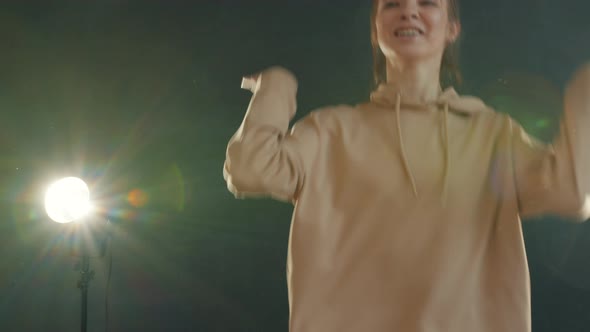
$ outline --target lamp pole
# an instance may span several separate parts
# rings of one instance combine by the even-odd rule
[[[82,226],[87,227],[91,234],[95,235],[100,234],[103,242],[99,244],[100,258],[104,255],[108,238],[108,231],[107,227],[110,221],[101,219],[98,225],[88,218],[88,214],[91,209],[89,188],[84,181],[79,178],[73,177],[66,177],[51,184],[47,190],[45,197],[45,209],[49,217],[56,222],[64,224],[70,223],[76,221],[84,221],[84,225],[74,224],[73,232],[67,232],[73,236],[73,242],[79,244],[80,260],[76,265],[76,269],[80,270],[80,278],[77,283],[77,287],[81,292],[81,316],[80,323],[82,332],[87,332],[87,326],[88,287],[90,282],[94,277],[94,271],[90,270],[90,262],[91,254],[96,247],[93,238],[89,239],[85,236],[85,232],[81,230]]]
[[[81,256],[80,267],[80,278],[78,281],[77,286],[81,291],[81,332],[87,332],[87,314],[88,292],[89,282],[93,279],[94,275],[94,271],[90,270],[90,260],[89,256],[86,252]]]

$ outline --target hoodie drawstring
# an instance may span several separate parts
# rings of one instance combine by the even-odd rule
[[[418,197],[417,187],[407,159],[402,135],[400,118],[401,100],[401,94],[398,93],[397,97],[396,106],[396,118],[397,122],[398,142],[401,151],[401,155],[404,167],[407,174],[411,182],[412,188],[413,188],[413,192],[416,198]]]
[[[449,148],[448,118],[449,110],[449,104],[447,101],[444,105],[443,117],[443,121],[441,121],[444,147],[444,160],[445,164],[444,168],[443,181],[442,196],[441,198],[443,206],[446,206],[447,201],[448,183],[448,175],[450,171],[451,164]],[[397,123],[398,143],[400,148],[402,161],[404,166],[404,168],[411,183],[414,195],[418,198],[418,193],[415,179],[411,170],[406,153],[403,138],[400,118],[401,106],[401,94],[398,93],[397,97],[395,110]]]
[[[445,161],[445,166],[443,178],[442,201],[443,206],[446,206],[447,199],[448,181],[448,175],[450,171],[450,164],[449,145],[448,122],[449,104],[445,102],[443,116],[444,117],[443,122],[444,145]]]

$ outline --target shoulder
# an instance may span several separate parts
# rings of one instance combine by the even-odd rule
[[[494,109],[490,108],[489,111],[481,115],[480,122],[480,128],[487,128],[490,136],[501,142],[510,143],[515,139],[529,142],[537,144],[537,138],[529,135],[521,123],[510,114],[505,112],[498,111]]]
[[[353,137],[357,134],[366,130],[371,124],[369,112],[361,107],[354,105],[341,104],[337,105],[330,105],[315,109],[293,124],[292,133],[298,135],[312,134],[322,141],[331,142],[335,140],[340,140],[344,137]]]
[[[501,112],[490,106],[486,104],[484,110],[476,114],[477,118],[485,122],[497,124],[502,124],[507,122],[511,119],[509,114]]]
[[[340,126],[345,125],[348,123],[352,123],[357,120],[362,116],[361,111],[357,106],[343,104],[338,105],[333,105],[317,108],[310,112],[300,120],[296,122],[294,126],[300,125],[304,123],[307,124],[313,124],[321,128],[327,129],[334,126]]]
[[[309,116],[326,121],[337,121],[345,119],[348,117],[355,116],[357,115],[359,111],[358,107],[350,105],[344,104],[340,104],[338,105],[332,105],[326,106],[316,109],[309,113],[308,117]]]

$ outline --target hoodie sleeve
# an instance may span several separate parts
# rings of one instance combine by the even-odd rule
[[[282,201],[294,201],[303,184],[307,166],[315,154],[318,146],[318,127],[314,116],[309,116],[298,122],[289,132],[289,124],[296,112],[296,99],[297,81],[292,73],[281,67],[272,67],[258,74],[257,79],[243,81],[243,88],[250,89],[253,93],[248,109],[240,127],[230,140],[227,147],[223,173],[229,189],[238,199],[250,196],[269,196]]]
[[[512,121],[512,133],[513,159],[515,171],[515,179],[519,205],[519,211],[522,217],[530,217],[545,214],[554,214],[570,218],[579,221],[584,221],[590,217],[590,149],[588,145],[590,141],[590,63],[578,71],[566,89],[564,107],[559,133],[552,145],[547,146],[535,140],[526,133],[523,128]]]

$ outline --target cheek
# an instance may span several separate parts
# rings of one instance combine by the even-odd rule
[[[378,36],[382,36],[387,29],[387,28],[384,22],[382,21],[376,21],[375,25],[377,34]]]
[[[386,13],[382,13],[378,14],[375,20],[375,24],[378,31],[382,33],[384,33],[391,30],[393,25],[395,22],[395,16],[393,13],[385,12]]]
[[[435,17],[430,17],[429,24],[431,32],[431,39],[434,41],[445,44],[447,41],[447,37],[448,23],[445,18],[441,16]]]
[[[431,36],[431,40],[437,43],[443,44],[446,43],[447,36],[443,27],[439,29],[434,30]]]
[[[389,14],[381,15],[376,21],[376,28],[378,35],[384,38],[386,38],[391,37],[392,33],[395,28],[396,24],[396,20],[395,15]]]
[[[376,28],[376,35],[377,39],[380,43],[388,39],[388,31],[391,29],[388,29],[388,27],[378,22],[377,21]]]

